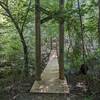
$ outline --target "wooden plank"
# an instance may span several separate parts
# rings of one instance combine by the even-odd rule
[[[37,93],[69,93],[69,89],[68,88],[66,79],[62,80],[59,79],[59,67],[57,57],[56,51],[54,49],[51,54],[50,59],[47,66],[43,72],[41,76],[42,80],[40,81],[35,81],[35,82],[32,87],[30,91],[30,92]]]

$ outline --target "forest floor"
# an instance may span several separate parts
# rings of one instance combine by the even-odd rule
[[[90,89],[95,89],[91,91],[95,92],[93,91],[97,89],[98,89],[97,91],[99,90],[100,86],[100,81],[99,84],[95,83],[94,84],[97,87],[93,87],[93,86],[93,82],[97,82],[98,81],[90,81],[88,80],[87,76],[81,75],[79,75],[71,74],[69,78],[67,78],[69,89],[70,93],[69,94],[63,93],[37,93],[39,94],[35,93],[30,93],[30,89],[31,89],[34,82],[34,77],[31,77],[31,76],[27,78],[22,81],[15,81],[7,83],[7,86],[2,88],[4,88],[4,89],[2,92],[0,89],[0,100],[100,100],[100,93],[99,91],[96,95],[92,95],[88,93],[87,89],[88,87],[87,88],[88,81],[90,84],[88,85],[92,85],[91,87],[93,88]],[[55,61],[53,58],[53,62],[52,64],[55,65]],[[53,57],[53,55],[51,56]],[[0,80],[1,82],[1,78]]]

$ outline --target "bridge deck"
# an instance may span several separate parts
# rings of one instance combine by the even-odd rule
[[[55,50],[54,49],[51,53],[50,58],[48,64],[44,70],[41,76],[42,80],[40,81],[35,81],[30,91],[30,92],[35,93],[69,93],[69,89],[68,88],[66,79],[62,80],[59,79],[59,68],[58,64],[57,55]]]

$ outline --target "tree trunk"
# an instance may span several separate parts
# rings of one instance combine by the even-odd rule
[[[63,81],[64,77],[64,20],[62,17],[59,22],[59,79],[62,79]],[[63,12],[64,8],[64,0],[59,0],[59,6],[61,13]],[[62,14],[62,16],[63,16],[63,15]]]
[[[25,40],[22,42],[24,54],[24,73],[25,75],[23,76],[27,77],[29,74],[28,61],[28,50],[27,46],[25,42]]]
[[[100,0],[98,0],[98,3],[99,13],[98,26],[98,38],[99,48],[100,46]]]
[[[85,50],[84,39],[83,30],[84,32],[83,28],[83,24],[81,12],[80,2],[81,1],[77,0],[79,13],[80,23],[80,31],[81,35],[82,47],[83,59],[84,65],[85,63],[85,56],[86,58]]]
[[[40,18],[40,8],[39,10],[40,6],[40,0],[35,0],[35,23],[36,37],[36,80],[41,80],[41,36],[40,32],[41,34],[40,29],[40,23],[41,25]]]

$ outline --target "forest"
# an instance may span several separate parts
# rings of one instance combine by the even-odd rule
[[[100,100],[100,0],[0,0],[0,100]],[[59,67],[59,73],[58,78],[62,81],[66,80],[65,84],[66,83],[68,87],[69,91],[68,93],[46,93],[48,94],[42,93],[29,93],[33,85],[34,87],[35,81],[40,82],[43,78],[42,74],[46,71],[49,71],[44,74],[46,78],[51,76],[55,77],[57,75],[49,75],[50,68],[55,66]],[[52,58],[54,61],[49,62]],[[52,73],[55,72],[55,70],[52,70]],[[58,87],[55,84],[54,88]],[[53,81],[53,78],[49,79]],[[48,83],[48,89],[50,84]],[[51,91],[55,91],[52,88]],[[58,56],[54,58],[53,56]]]

